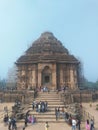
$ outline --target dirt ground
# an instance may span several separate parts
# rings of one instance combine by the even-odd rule
[[[85,108],[85,111],[89,112],[93,117],[94,115],[94,123],[96,130],[98,130],[98,110],[96,110],[96,106],[98,103],[98,102],[95,102],[91,103],[82,103],[84,108]],[[91,104],[91,105],[90,106],[90,104]]]
[[[85,109],[85,111],[89,112],[93,117],[94,115],[95,125],[95,130],[98,130],[98,111],[96,110],[96,106],[98,103],[98,102],[93,102],[95,103],[83,103],[82,104]],[[69,124],[63,123],[50,123],[49,125],[49,129],[47,130],[71,130],[72,129],[71,126],[67,125]],[[38,130],[45,130],[44,124],[45,125],[44,123],[34,123],[36,124],[31,125],[33,124],[29,124],[27,128],[26,126],[26,130],[33,130],[31,129]],[[7,106],[9,111],[10,111],[12,106],[13,106],[13,103],[0,103],[0,116],[1,114],[4,115],[4,107]],[[8,126],[5,126],[3,122],[2,118],[0,118],[0,130],[8,130]],[[24,124],[22,123],[18,123],[17,125],[18,129],[16,130],[23,130],[23,128]],[[85,121],[82,125],[81,123],[81,128],[82,126],[81,130],[85,130]],[[90,104],[92,105],[90,108]]]

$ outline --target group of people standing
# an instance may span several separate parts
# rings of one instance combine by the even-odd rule
[[[64,118],[67,123],[71,126],[72,126],[72,130],[76,130],[76,126],[78,130],[80,130],[80,123],[81,125],[80,119],[76,119],[72,117],[72,115],[68,113],[68,112],[64,110],[64,107],[59,107],[55,108],[56,121],[57,120],[61,117]]]
[[[79,119],[77,120],[73,118],[72,121],[72,130],[76,130],[76,128],[79,130],[81,130],[80,125],[81,123]],[[94,130],[94,123],[93,119],[90,120],[90,122],[87,118],[85,126],[86,130]]]
[[[86,121],[86,126],[85,124],[86,130],[94,130],[94,122],[92,118],[89,122],[88,118]]]
[[[55,113],[56,119],[57,121],[60,117],[61,115],[64,119],[65,118],[65,114],[64,107],[55,107]]]
[[[46,101],[41,101],[39,102],[33,101],[32,106],[33,111],[35,108],[36,110],[36,112],[46,112],[48,109],[47,110],[48,106],[48,102]]]
[[[57,107],[55,108],[55,112],[56,120],[58,120],[61,116],[64,120],[65,118],[65,121],[69,123],[71,126],[71,118],[72,120],[71,114],[70,114],[66,111],[64,107]]]
[[[7,115],[5,115],[3,120],[6,126],[7,124],[8,126],[8,130],[17,130],[16,119],[14,116],[10,117]]]

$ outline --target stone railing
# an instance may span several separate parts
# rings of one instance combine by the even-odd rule
[[[98,98],[98,92],[97,91],[95,92],[84,90],[85,91],[81,91],[77,90],[79,91],[69,91],[61,92],[63,91],[59,92],[59,96],[60,100],[64,102],[65,103],[69,104],[70,103],[77,102],[78,103],[83,102],[87,102],[96,101]]]
[[[86,121],[88,118],[89,120],[93,119],[93,121],[95,121],[94,116],[93,116],[88,112],[86,111],[84,107],[82,107],[82,111],[83,119]]]
[[[16,102],[14,101],[18,100],[25,103],[26,102],[28,102],[31,97],[32,99],[36,97],[37,95],[37,91],[28,91],[24,90],[18,91],[14,90],[16,91],[4,91],[0,92],[0,102]]]

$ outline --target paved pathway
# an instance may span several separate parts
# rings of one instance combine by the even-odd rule
[[[68,125],[64,123],[53,123],[55,124],[51,123],[49,125],[49,130],[71,130],[71,126]],[[36,123],[32,125],[31,124],[27,126],[25,130],[45,130],[44,123]],[[0,125],[0,130],[8,130],[8,128],[6,125],[5,127],[3,123],[1,124]],[[18,124],[18,129],[16,130],[22,130],[23,126],[23,124]]]
[[[96,110],[96,106],[98,103],[98,102],[93,102],[92,105],[92,107],[90,107],[90,103],[83,103],[83,107],[84,106],[86,111],[88,112],[93,116],[94,116],[95,123],[94,121],[95,124],[95,128],[97,128],[94,130],[98,130],[98,111]]]

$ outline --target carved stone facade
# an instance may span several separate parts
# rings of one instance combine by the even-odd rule
[[[18,89],[27,89],[46,86],[50,89],[58,89],[64,86],[66,86],[70,88],[71,89],[77,89],[78,87],[78,68],[79,62],[74,56],[69,54],[68,50],[64,47],[60,41],[55,38],[53,34],[49,32],[46,32],[41,34],[40,38],[35,41],[30,48],[26,51],[24,55],[19,58],[16,62],[16,63],[18,70],[18,79],[17,84]]]

